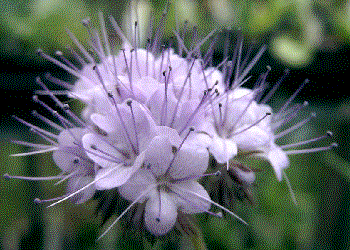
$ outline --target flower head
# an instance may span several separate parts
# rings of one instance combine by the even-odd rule
[[[267,76],[270,68],[262,74],[253,90],[242,87],[249,79],[248,74],[265,50],[264,45],[249,63],[249,57],[242,59],[242,42],[239,42],[232,58],[226,56],[217,67],[211,65],[213,50],[202,56],[200,48],[216,31],[211,32],[203,39],[193,44],[190,49],[185,46],[183,34],[174,31],[178,45],[178,50],[160,44],[166,13],[165,11],[153,39],[151,32],[145,49],[137,44],[137,21],[135,25],[135,36],[130,43],[112,17],[110,21],[116,34],[121,38],[122,48],[117,50],[111,46],[103,16],[99,14],[101,33],[96,30],[88,19],[82,21],[90,36],[89,49],[84,48],[72,32],[68,32],[78,50],[70,49],[78,64],[76,65],[65,58],[62,52],[56,52],[57,60],[38,49],[39,55],[55,64],[77,78],[73,86],[47,74],[46,79],[67,88],[66,95],[85,104],[82,114],[76,116],[38,77],[37,82],[43,89],[44,94],[49,96],[64,114],[60,114],[37,97],[33,99],[58,119],[59,125],[37,114],[40,119],[60,132],[54,134],[17,118],[42,137],[50,145],[34,144],[25,141],[17,143],[36,148],[35,152],[19,154],[20,156],[53,151],[54,161],[62,172],[59,176],[47,177],[22,177],[5,175],[9,177],[33,180],[53,179],[68,180],[67,195],[46,201],[59,200],[50,206],[71,198],[77,203],[85,202],[98,192],[123,198],[131,203],[100,237],[104,236],[135,204],[144,204],[144,223],[148,231],[157,236],[169,233],[178,219],[178,213],[185,214],[209,213],[216,216],[222,212],[216,214],[210,211],[212,205],[246,223],[219,202],[224,200],[225,205],[232,205],[232,200],[250,198],[250,189],[257,175],[253,170],[236,162],[238,156],[263,157],[269,161],[274,169],[278,180],[282,179],[283,170],[289,166],[288,154],[312,152],[328,149],[333,146],[303,150],[289,151],[285,149],[310,143],[324,138],[320,137],[292,144],[279,146],[278,139],[306,124],[310,118],[300,121],[283,131],[278,130],[295,118],[304,105],[290,106],[300,89],[296,91],[279,111],[274,114],[267,102],[278,86],[265,94]],[[224,195],[218,199],[219,204],[212,200],[204,187],[200,184],[201,178],[212,175],[219,175],[216,193],[229,189],[236,194],[228,196],[230,192],[223,191]],[[222,173],[216,169],[225,164],[227,168]],[[215,158],[208,171],[209,157]]]

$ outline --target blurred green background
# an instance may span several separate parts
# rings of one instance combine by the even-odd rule
[[[350,1],[312,0],[272,0],[240,1],[218,0],[195,1],[171,0],[165,35],[169,39],[175,26],[175,15],[181,25],[186,19],[191,25],[197,25],[199,32],[203,37],[214,28],[236,31],[240,29],[247,44],[268,44],[268,50],[253,71],[253,76],[262,73],[268,64],[273,68],[268,80],[273,83],[282,75],[285,68],[289,68],[291,72],[272,104],[277,111],[280,101],[291,95],[306,78],[310,79],[310,83],[297,98],[298,103],[307,100],[310,104],[309,111],[318,113],[317,119],[289,137],[287,143],[315,137],[330,129],[339,145],[335,150],[291,157],[291,166],[287,171],[298,202],[297,207],[293,204],[285,182],[277,182],[272,169],[264,161],[254,163],[265,170],[258,174],[254,194],[257,204],[253,206],[237,203],[233,211],[248,222],[249,226],[242,225],[233,218],[224,219],[197,217],[208,249],[349,249],[349,187],[350,175],[349,164],[350,93],[347,89],[350,48]],[[97,21],[97,11],[102,11],[105,16],[113,15],[128,35],[130,27],[126,25],[136,14],[130,9],[137,9],[140,27],[146,28],[151,16],[159,18],[166,5],[161,1],[140,1],[131,3],[127,1],[34,0],[18,1],[2,0],[0,4],[0,25],[1,97],[4,101],[1,109],[0,174],[9,173],[14,175],[47,176],[59,173],[49,154],[32,157],[9,157],[14,153],[25,152],[26,148],[10,143],[14,139],[36,141],[35,135],[30,134],[27,128],[14,120],[11,115],[16,115],[26,120],[35,122],[30,113],[34,109],[41,109],[30,100],[38,86],[34,83],[36,75],[42,76],[47,72],[64,79],[71,80],[64,72],[36,55],[35,51],[39,48],[52,55],[56,50],[67,51],[66,46],[72,44],[64,28],[70,29],[82,42],[87,38],[86,31],[81,24],[82,19],[88,16]],[[64,185],[54,186],[54,182],[34,182],[0,179],[0,229],[1,249],[128,249],[136,246],[120,236],[120,227],[116,226],[113,232],[98,242],[94,242],[101,232],[98,219],[94,217],[93,210],[96,205],[94,200],[80,206],[65,202],[49,209],[33,203],[34,197],[49,198],[62,195],[65,191]],[[191,249],[185,239],[176,246],[163,244],[160,248],[169,249]],[[219,46],[215,51],[214,57],[220,58],[223,49]],[[325,146],[329,142],[320,142],[314,146]]]

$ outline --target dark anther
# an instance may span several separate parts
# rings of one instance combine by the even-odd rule
[[[34,102],[37,102],[38,100],[38,96],[37,95],[33,95],[32,99],[33,99]]]
[[[63,104],[63,109],[65,110],[69,110],[70,108],[68,104]]]
[[[326,133],[328,137],[332,137],[333,135],[334,134],[330,131],[327,131]]]
[[[39,48],[39,49],[36,50],[36,53],[40,55],[42,52],[43,54],[43,50]]]
[[[175,154],[177,153],[178,149],[174,146],[172,146],[172,153]]]
[[[41,200],[39,198],[35,198],[34,201],[34,203],[38,203],[37,204],[41,203]]]
[[[126,101],[126,104],[131,107],[132,103],[132,99],[131,101],[130,99]]]
[[[85,26],[88,26],[90,23],[90,19],[88,18],[86,18],[82,20],[82,24]]]
[[[329,146],[332,148],[334,148],[338,147],[338,144],[337,143],[333,143]]]
[[[74,165],[79,164],[80,160],[79,158],[75,158],[73,161],[73,164],[76,164]]]

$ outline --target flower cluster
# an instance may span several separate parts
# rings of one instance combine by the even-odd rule
[[[203,55],[199,49],[214,33],[195,43],[188,49],[184,42],[185,32],[175,31],[177,49],[160,45],[166,14],[162,18],[155,34],[150,33],[145,49],[139,47],[137,25],[135,22],[135,37],[129,41],[122,32],[114,19],[110,16],[110,23],[122,41],[121,50],[112,50],[104,19],[100,13],[101,34],[94,28],[89,20],[82,21],[90,36],[88,52],[72,33],[68,32],[78,50],[70,49],[77,65],[63,56],[63,52],[56,52],[57,59],[38,50],[39,55],[55,64],[77,78],[73,86],[48,74],[45,79],[65,87],[67,96],[83,103],[85,107],[80,116],[75,114],[37,77],[37,82],[43,89],[42,93],[49,96],[62,111],[55,110],[35,95],[34,100],[53,115],[55,122],[35,112],[35,116],[52,129],[46,130],[17,118],[45,140],[47,144],[37,144],[21,141],[14,142],[36,149],[32,152],[17,154],[21,156],[53,151],[53,160],[61,170],[61,175],[49,177],[26,177],[5,175],[5,177],[35,180],[57,179],[61,182],[67,180],[67,192],[64,196],[46,200],[35,199],[36,202],[53,201],[52,206],[68,199],[78,203],[86,202],[98,192],[110,191],[117,192],[120,198],[130,202],[128,207],[112,224],[101,237],[106,233],[136,204],[144,204],[143,221],[147,230],[157,236],[167,234],[177,222],[178,213],[185,214],[207,213],[217,215],[213,210],[221,210],[239,218],[228,209],[211,199],[210,193],[199,181],[209,175],[221,175],[226,172],[239,183],[249,186],[256,180],[254,170],[235,163],[238,156],[261,157],[267,159],[271,164],[280,182],[289,163],[288,154],[326,150],[334,146],[299,150],[285,150],[322,139],[331,134],[288,145],[278,145],[277,140],[306,124],[314,115],[302,120],[287,128],[281,129],[295,119],[306,104],[292,105],[293,100],[304,84],[298,89],[277,113],[267,103],[279,85],[278,83],[267,93],[266,78],[270,68],[259,79],[254,90],[242,87],[250,78],[246,76],[265,50],[263,46],[249,63],[248,57],[242,60],[242,44],[238,43],[233,58],[227,57],[216,67],[212,66],[212,49]],[[209,157],[214,158],[215,166],[209,163]]]

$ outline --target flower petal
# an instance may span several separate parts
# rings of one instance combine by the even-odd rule
[[[175,129],[165,126],[156,126],[156,131],[158,135],[167,137],[172,145],[178,147],[181,143],[182,141],[178,133]]]
[[[177,217],[177,208],[174,203],[171,197],[166,193],[160,191],[159,195],[152,195],[147,202],[145,208],[145,213],[144,217],[146,226],[149,231],[156,236],[163,235],[170,231],[175,224]]]
[[[269,151],[267,155],[267,157],[271,164],[274,169],[275,172],[278,180],[281,181],[282,179],[282,170],[288,167],[289,165],[289,161],[288,157],[284,151],[280,148],[277,145],[274,149]]]
[[[177,205],[181,211],[188,214],[200,213],[210,210],[211,205],[208,201],[204,199],[199,197],[200,196],[204,197],[210,200],[210,198],[206,190],[195,180],[173,184],[173,189],[171,186],[171,190],[175,192],[170,194],[175,201]],[[198,194],[199,196],[189,192],[186,192],[187,189]]]
[[[146,151],[145,158],[145,166],[156,176],[160,176],[164,174],[167,170],[173,157],[172,150],[172,146],[168,138],[164,136],[157,136],[153,138]]]
[[[111,164],[109,168],[103,168],[97,171],[97,173],[95,178],[96,182],[96,188],[99,190],[111,189],[117,187],[118,187],[126,183],[130,178],[142,165],[143,160],[144,156],[143,152],[135,161],[133,166],[124,166],[123,164],[119,164],[119,165],[115,163]]]
[[[90,133],[85,135],[82,139],[83,146],[86,150],[86,153],[90,159],[96,163],[103,168],[107,168],[120,163],[124,157],[110,144],[106,141],[101,139],[101,137],[97,135]]]
[[[263,146],[269,143],[270,139],[270,137],[269,133],[268,133],[262,129],[256,126],[254,126],[243,132],[233,136],[233,140],[236,142],[238,149],[246,151],[250,151],[257,150],[258,148]]]
[[[222,164],[225,163],[237,155],[237,146],[233,139],[229,139],[223,138],[216,136],[214,136],[212,143],[209,147],[209,149],[210,153],[214,156],[217,162]]]
[[[176,154],[173,162],[170,169],[170,174],[172,178],[176,179],[180,179],[188,177],[193,177],[198,176],[198,179],[207,170],[209,158],[209,154],[206,148],[191,144],[187,143],[182,145],[180,150]]]
[[[156,181],[154,177],[151,172],[147,169],[141,168],[124,184],[122,186],[118,187],[118,190],[121,196],[126,199],[130,201],[133,201],[143,193],[150,185],[155,183]],[[139,201],[141,203],[145,200],[143,199]]]

